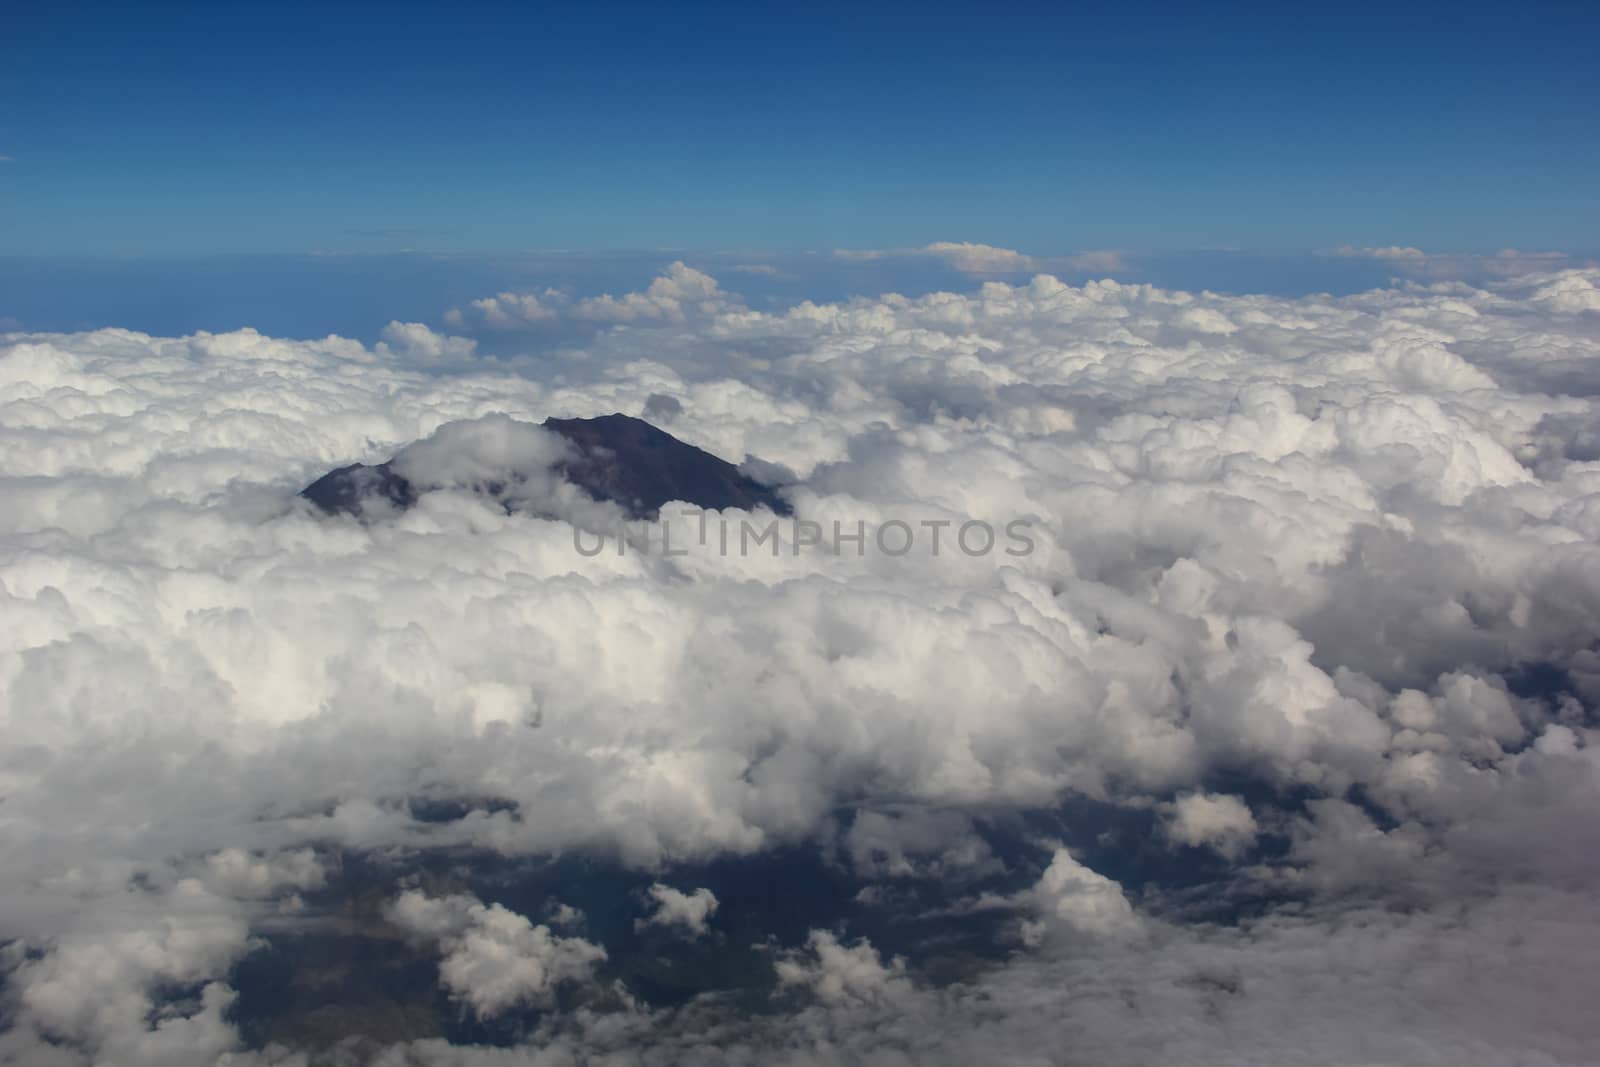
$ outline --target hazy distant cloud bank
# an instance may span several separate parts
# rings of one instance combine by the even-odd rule
[[[1561,252],[1533,252],[1505,249],[1491,255],[1431,253],[1410,246],[1356,247],[1345,245],[1326,253],[1336,258],[1373,260],[1388,264],[1403,274],[1436,279],[1483,278],[1509,278],[1537,273],[1596,267],[1595,261]]]
[[[11,334],[0,345],[0,900],[0,1063],[787,1063],[1584,1064],[1600,1039],[1592,998],[1600,985],[1600,734],[1600,270],[1539,271],[1483,288],[1441,280],[1343,298],[1225,297],[1047,276],[958,292],[754,310],[707,274],[676,263],[644,291],[580,300],[557,291],[493,296],[458,309],[457,329],[490,331],[576,317],[594,326],[580,345],[522,360],[479,356],[471,338],[397,322],[374,344],[229,335]],[[781,477],[798,516],[818,522],[1029,521],[1028,555],[774,553],[580,554],[568,521],[511,514],[474,488],[529,465],[549,442],[518,423],[613,412],[648,413],[683,440]],[[268,964],[317,936],[366,945],[361,965],[421,976],[433,999],[390,1012],[317,1016],[355,1042],[334,1048],[324,1027],[259,1028]],[[411,459],[448,474],[407,513],[360,522],[318,514],[293,494],[332,466],[381,460],[426,437]],[[808,855],[827,876],[776,883],[798,896],[838,883],[843,916],[779,932],[737,870]],[[638,880],[638,891],[521,900],[515,889],[558,855]],[[978,947],[895,941],[896,924],[939,921],[983,932]],[[932,245],[962,271],[1018,270],[1019,252]],[[344,979],[333,966],[302,976],[324,1007]]]
[[[969,275],[1012,274],[1051,269],[1098,272],[1114,274],[1127,269],[1123,256],[1114,250],[1089,251],[1062,257],[1037,257],[1009,249],[980,243],[940,241],[917,248],[873,250],[838,249],[833,252],[834,258],[855,261],[904,260],[927,259],[942,261],[955,270]]]

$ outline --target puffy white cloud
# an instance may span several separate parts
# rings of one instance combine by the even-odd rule
[[[569,295],[559,290],[549,288],[537,293],[518,293],[510,291],[472,301],[469,307],[474,321],[494,330],[513,330],[556,321],[570,300]],[[468,313],[457,307],[445,312],[445,320],[450,326],[461,327],[467,323]]]
[[[937,988],[904,984],[868,945],[845,948],[829,935],[819,937],[818,959],[805,961],[796,988],[827,975],[833,995],[791,1015],[736,1018],[729,1012],[630,1017],[541,1035],[541,1048],[551,1055],[643,1055],[652,1062],[702,1064],[896,1062],[936,1064],[1060,1062],[1119,1066],[1166,1062],[1222,1067],[1236,1065],[1388,1063],[1414,1065],[1581,1064],[1600,1030],[1583,1006],[1597,969],[1579,947],[1593,947],[1595,907],[1580,893],[1474,903],[1446,915],[1363,908],[1332,915],[1285,915],[1164,936],[1149,942],[1077,941],[1062,955],[1027,954],[974,980]],[[405,1051],[423,1063],[502,1063],[498,1049],[452,1050],[423,1043]],[[1570,980],[1555,980],[1542,953],[1572,954]]]
[[[905,961],[897,956],[885,963],[879,952],[865,938],[847,946],[827,930],[811,930],[803,947],[781,957],[774,964],[780,985],[806,989],[822,1001],[830,1003],[848,1002],[878,1005],[902,1001],[910,995],[913,987],[906,973]]]
[[[228,971],[273,924],[316,910],[329,850],[585,856],[683,885],[672,866],[816,847],[847,877],[899,891],[929,881],[1037,926],[1032,949],[945,965],[949,989],[856,940],[849,925],[778,958],[783,983],[818,995],[752,1030],[703,1004],[671,1018],[622,1007],[552,1022],[551,1049],[705,1048],[794,1050],[796,1060],[900,1055],[958,1062],[984,1039],[1015,1060],[1070,1045],[1093,1061],[1258,1061],[1582,1062],[1594,1031],[1574,997],[1600,926],[1582,894],[1597,874],[1595,704],[1600,697],[1600,457],[1594,269],[1291,300],[1054,280],[754,311],[687,266],[644,291],[592,305],[590,321],[659,327],[595,332],[569,351],[472,363],[443,336],[399,326],[372,349],[351,340],[285,341],[249,331],[165,339],[126,331],[8,335],[0,349],[0,853],[0,925],[13,1048],[83,1062],[158,1040],[214,1059],[236,1045]],[[640,549],[660,528],[635,525],[626,552],[579,553],[569,522],[497,508],[474,485],[547,470],[551,444],[530,423],[617,410],[671,417],[672,432],[737,464],[752,456],[791,473],[798,517],[867,532],[862,554],[803,545],[725,554],[677,507],[673,555]],[[462,895],[401,894],[413,931],[440,945],[441,983],[475,1013],[506,1016],[593,976],[603,948]],[[1225,870],[1217,899],[1248,901],[1253,921],[1187,926],[1200,891],[1100,861],[1095,827],[1028,822],[1075,799],[1147,817],[1163,860],[1165,843],[1204,845]],[[401,453],[437,489],[408,512],[361,521],[318,514],[293,494],[327,469]],[[1027,521],[1033,552],[969,555],[948,547],[962,523]],[[872,533],[894,522],[943,531],[945,551],[880,552]],[[416,797],[461,800],[462,818],[419,818]],[[1163,1023],[1120,1052],[1137,1018]],[[549,298],[571,320],[584,303]]]
[[[137,1063],[163,1062],[154,1052],[173,1045],[182,1050],[180,1062],[201,1064],[237,1046],[237,1036],[220,1020],[234,993],[215,978],[248,946],[247,927],[241,916],[229,913],[192,885],[180,885],[140,916],[131,916],[109,929],[91,927],[54,939],[43,958],[23,962],[12,976],[23,1019],[40,1037],[69,1040],[91,1050]],[[156,995],[159,985],[201,984],[201,1003],[192,1010],[160,1004]]]
[[[473,301],[465,309],[453,308],[445,313],[445,322],[454,328],[481,326],[500,331],[550,326],[560,322],[588,323],[592,326],[681,324],[741,308],[739,299],[723,290],[713,277],[676,260],[644,290],[617,295],[607,294],[577,299],[568,292],[552,288],[530,293],[505,292]]]
[[[570,446],[563,437],[534,424],[500,415],[490,415],[478,419],[453,422],[441,427],[426,439],[404,447],[393,461],[398,474],[424,486],[474,487],[532,475],[544,471],[569,454]]]
[[[7,998],[12,1028],[0,1036],[0,1056],[11,1062],[78,1062],[71,1049],[100,1062],[127,1064],[212,1064],[233,1056],[246,1063],[237,1033],[226,1015],[238,995],[225,979],[229,967],[257,946],[250,934],[251,922],[271,913],[273,903],[291,913],[299,903],[296,891],[318,888],[324,881],[323,865],[309,849],[264,855],[226,849],[179,862],[140,866],[85,858],[82,866],[47,877],[39,887],[57,898],[51,908],[30,910],[43,920],[0,950],[0,964],[7,972]],[[173,999],[173,989],[192,989],[192,995]]]
[[[1055,932],[1099,938],[1126,938],[1136,936],[1143,931],[1143,923],[1117,882],[1092,870],[1074,858],[1065,847],[1056,847],[1048,866],[1038,882],[1024,897],[1041,918],[1024,926],[1024,939],[1035,944]]]
[[[1559,276],[1538,288],[1531,296],[1530,301],[1555,311],[1572,313],[1591,312],[1600,312],[1600,287],[1597,287],[1592,276],[1573,272]]]
[[[729,308],[733,302],[714,278],[679,261],[675,261],[641,293],[630,293],[618,298],[608,294],[579,301],[572,311],[576,317],[595,321],[624,323],[660,321],[681,322],[692,315],[712,315]]]
[[[1254,844],[1259,828],[1248,805],[1237,796],[1194,792],[1181,795],[1165,809],[1167,835],[1170,840],[1181,845],[1212,848],[1226,858],[1234,859]]]
[[[646,917],[635,921],[635,929],[657,926],[676,929],[690,938],[701,937],[709,931],[709,920],[718,910],[718,899],[709,889],[700,888],[688,894],[662,883],[654,883],[647,891],[649,897],[654,903],[654,910]]]
[[[1036,264],[1033,258],[1013,250],[984,244],[965,242],[934,242],[921,250],[925,254],[946,260],[952,267],[963,272],[975,274],[1018,272],[1033,270]]]
[[[440,363],[470,359],[475,353],[477,344],[473,339],[440,334],[423,324],[392,321],[381,332],[381,340],[374,350],[381,356],[387,356],[422,364]]]
[[[560,984],[592,982],[594,967],[607,958],[603,948],[578,938],[561,937],[498,904],[485,905],[469,895],[433,897],[412,889],[395,898],[387,912],[388,918],[408,934],[438,944],[442,955],[439,967],[440,983],[481,1018],[493,1017],[519,1005],[548,1005]]]

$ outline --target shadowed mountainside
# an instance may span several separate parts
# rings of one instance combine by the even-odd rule
[[[793,509],[770,488],[740,473],[736,466],[678,439],[643,420],[618,413],[594,418],[546,419],[542,426],[569,441],[576,455],[555,463],[555,471],[597,500],[618,503],[632,519],[655,519],[662,505],[676,499],[707,509],[737,508],[751,511],[763,506],[780,515],[790,515]],[[376,465],[356,464],[332,471],[303,490],[301,495],[326,512],[360,514],[363,502],[377,497],[402,510],[414,505],[426,486],[419,487],[398,472],[391,461]],[[494,486],[488,487],[492,495],[499,495]]]

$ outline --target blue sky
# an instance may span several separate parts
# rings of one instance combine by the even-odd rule
[[[1600,168],[1600,80],[1593,5],[1452,6],[1394,16],[1384,7],[1271,5],[1147,6],[815,4],[86,5],[6,5],[0,27],[0,254],[60,257],[336,252],[907,247],[938,240],[980,241],[1047,254],[1083,249],[1313,249],[1344,245],[1417,245],[1431,250],[1594,249],[1600,242],[1593,187]]]

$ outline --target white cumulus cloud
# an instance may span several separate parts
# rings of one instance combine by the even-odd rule
[[[1166,831],[1170,840],[1183,845],[1212,848],[1228,859],[1235,858],[1254,844],[1258,831],[1258,826],[1247,804],[1237,796],[1195,792],[1181,795],[1166,808]]]
[[[682,264],[637,294],[535,300],[593,328],[562,352],[487,364],[453,337],[401,322],[376,342],[275,339],[252,330],[165,338],[126,330],[6,334],[0,349],[0,930],[6,1055],[23,1062],[210,1062],[242,1050],[251,991],[232,974],[259,944],[341,913],[336,856],[379,856],[394,869],[581,861],[662,889],[651,917],[728,934],[748,907],[701,871],[799,854],[919,923],[965,920],[964,937],[860,939],[872,896],[836,928],[819,919],[768,943],[785,1000],[765,1019],[740,1019],[712,995],[672,1012],[618,997],[564,1011],[557,989],[589,990],[636,914],[562,889],[590,917],[582,938],[559,936],[474,888],[422,893],[391,877],[389,920],[439,953],[439,982],[469,1011],[572,1057],[653,1049],[659,1062],[736,1062],[776,1048],[795,1059],[1027,1060],[1071,1046],[1092,1062],[1585,1063],[1598,1035],[1586,1002],[1600,948],[1597,705],[1600,700],[1600,388],[1595,269],[1546,266],[1531,274],[1292,299],[1032,280],[757,311]],[[863,550],[833,551],[781,528],[776,551],[722,552],[688,506],[666,507],[680,554],[638,550],[660,527],[632,525],[628,552],[580,553],[567,509],[510,512],[478,488],[513,477],[560,498],[544,417],[652,412],[688,443],[785,479],[799,519],[863,532]],[[404,514],[324,516],[295,494],[328,469],[396,457],[430,489]],[[1031,551],[962,552],[957,530],[1017,521]],[[392,1063],[522,1055],[395,1038]],[[900,522],[923,538],[903,555],[880,551],[876,534]],[[650,938],[688,953],[724,940]],[[538,319],[495,297],[510,322]]]
[[[688,893],[661,883],[654,883],[647,891],[655,909],[646,917],[635,921],[635,929],[641,929],[651,926],[658,926],[677,930],[691,938],[703,937],[709,930],[709,920],[717,911],[719,903],[715,895],[708,889],[700,888]]]
[[[595,966],[606,958],[605,949],[578,938],[561,937],[498,904],[485,905],[469,896],[430,897],[416,890],[401,894],[388,908],[388,918],[410,935],[437,943],[441,953],[439,972],[441,984],[482,1018],[494,1016],[520,1004],[548,1004],[559,984],[591,982]]]

